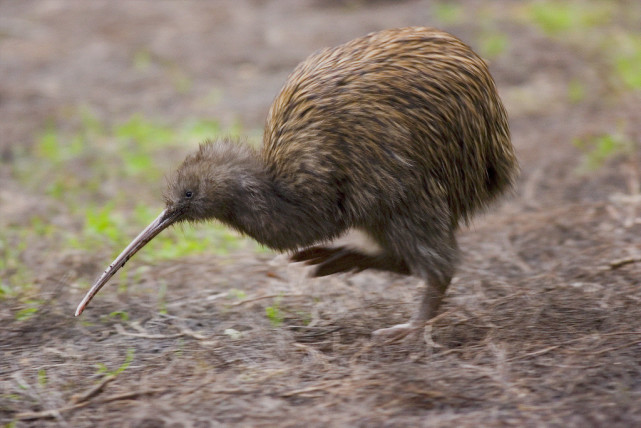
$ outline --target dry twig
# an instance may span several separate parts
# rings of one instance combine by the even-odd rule
[[[324,382],[323,384],[294,390],[282,393],[280,395],[285,398],[308,393],[311,392],[321,391],[325,391],[325,392],[329,389],[339,385],[343,382],[341,381],[332,381],[328,382]]]
[[[116,376],[114,375],[108,375],[103,377],[102,381],[85,392],[79,395],[72,396],[71,401],[73,403],[81,403],[89,400],[101,392],[104,387],[110,382],[114,380]]]
[[[631,257],[629,258],[625,258],[617,260],[610,262],[608,266],[610,270],[614,270],[624,266],[630,264],[641,262],[641,257]]]
[[[59,418],[62,413],[72,411],[86,406],[92,403],[99,404],[105,404],[110,402],[134,398],[144,395],[149,395],[165,391],[165,389],[150,389],[148,390],[136,391],[114,395],[103,399],[92,402],[87,398],[83,401],[78,403],[61,407],[56,409],[52,409],[36,412],[25,412],[14,415],[14,418],[18,420],[30,420],[54,418]],[[92,392],[94,396],[99,390],[94,387],[84,394],[82,394],[89,396]],[[103,380],[103,382],[100,386],[104,386],[108,381]]]
[[[230,306],[238,306],[260,300],[272,298],[289,297],[304,297],[307,295],[303,294],[271,294],[269,295],[265,295],[247,299],[237,302],[234,303]]]
[[[127,332],[121,324],[116,324],[115,328],[119,334],[129,336],[142,338],[149,339],[171,339],[186,336],[192,337],[198,340],[208,339],[210,337],[199,334],[189,329],[181,326],[181,332],[167,335],[159,334],[150,334],[145,331],[142,327],[132,324],[132,326],[142,332],[138,333]]]

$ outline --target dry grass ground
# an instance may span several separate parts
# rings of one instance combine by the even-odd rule
[[[608,59],[608,54],[639,35],[639,8],[630,2],[569,2],[608,18],[553,24],[564,8],[553,2],[542,3],[558,13],[549,19],[528,2],[460,2],[452,6],[418,1],[396,2],[128,2],[0,1],[0,127],[0,282],[0,421],[7,426],[121,426],[144,427],[269,426],[638,426],[641,419],[641,90],[612,70],[629,57]],[[431,24],[451,31],[491,57],[491,67],[511,115],[513,136],[523,171],[517,192],[459,234],[464,258],[441,313],[417,340],[380,345],[369,338],[373,330],[405,321],[417,303],[418,280],[371,272],[309,280],[303,267],[288,265],[284,257],[258,251],[244,242],[227,254],[194,251],[175,258],[133,259],[129,274],[114,278],[79,319],[72,314],[87,285],[109,261],[117,241],[134,235],[140,225],[127,223],[135,212],[131,198],[160,207],[159,182],[106,172],[100,186],[78,189],[77,210],[61,194],[43,190],[64,171],[85,180],[97,173],[88,160],[63,159],[49,172],[38,154],[40,133],[51,124],[61,135],[80,126],[76,107],[88,107],[102,124],[120,123],[136,113],[161,118],[173,127],[192,117],[214,117],[226,126],[240,120],[248,134],[259,129],[270,102],[292,67],[310,52],[380,28]],[[87,231],[82,207],[119,197],[115,212],[124,219],[119,238],[77,246],[66,244]],[[176,145],[155,153],[162,165],[172,165],[187,149]],[[101,134],[94,157],[107,153],[114,140]]]

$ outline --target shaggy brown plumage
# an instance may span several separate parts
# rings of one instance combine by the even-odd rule
[[[219,220],[273,249],[296,251],[292,260],[317,264],[315,275],[372,268],[419,276],[429,284],[420,308],[413,320],[417,325],[434,316],[455,270],[458,254],[455,233],[460,222],[466,220],[512,186],[517,172],[517,163],[510,140],[507,116],[486,65],[468,46],[447,33],[429,28],[403,28],[378,32],[312,55],[293,71],[268,113],[261,152],[227,140],[206,143],[186,159],[170,179],[165,196],[167,207],[159,219],[156,233],[175,221]],[[351,228],[362,230],[381,246],[381,252],[373,255],[346,248],[331,248],[325,244]],[[120,267],[115,261],[103,283]],[[395,333],[413,326],[409,325],[382,333]],[[122,257],[125,261],[140,247]]]

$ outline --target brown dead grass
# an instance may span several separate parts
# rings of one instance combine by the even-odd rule
[[[463,235],[466,258],[441,315],[427,327],[421,339],[383,345],[370,341],[371,330],[402,321],[413,308],[414,281],[368,274],[301,281],[301,270],[281,263],[274,266],[248,256],[222,268],[205,267],[226,281],[226,285],[201,287],[202,275],[194,268],[216,265],[209,260],[195,260],[160,276],[170,283],[190,281],[167,301],[168,314],[160,314],[150,297],[133,291],[126,304],[99,298],[85,317],[89,325],[70,317],[76,300],[58,289],[47,310],[22,323],[3,316],[3,391],[29,398],[27,407],[5,398],[3,404],[17,410],[11,417],[40,424],[45,420],[77,426],[106,422],[136,426],[169,426],[171,422],[204,421],[223,424],[300,426],[304,425],[420,425],[429,419],[429,426],[528,425],[633,425],[641,415],[640,384],[641,318],[639,314],[641,259],[629,242],[631,234],[638,238],[641,227],[621,228],[603,202],[576,204],[548,212],[519,213],[518,219],[504,213],[501,229],[490,221]],[[132,366],[114,377],[96,374],[95,364],[106,363],[112,370],[124,361],[127,348],[136,350]],[[282,325],[273,328],[263,311],[277,299],[285,320]],[[125,305],[134,319],[124,323],[102,316]],[[228,286],[247,291],[247,299],[230,301],[224,294]],[[36,381],[38,368],[47,368],[48,384],[40,387]],[[239,338],[224,334],[228,328],[239,332]]]

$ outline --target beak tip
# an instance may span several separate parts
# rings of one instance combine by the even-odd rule
[[[75,312],[74,316],[77,317],[80,315],[81,315],[85,308],[86,304],[87,303],[82,302],[77,308]]]

